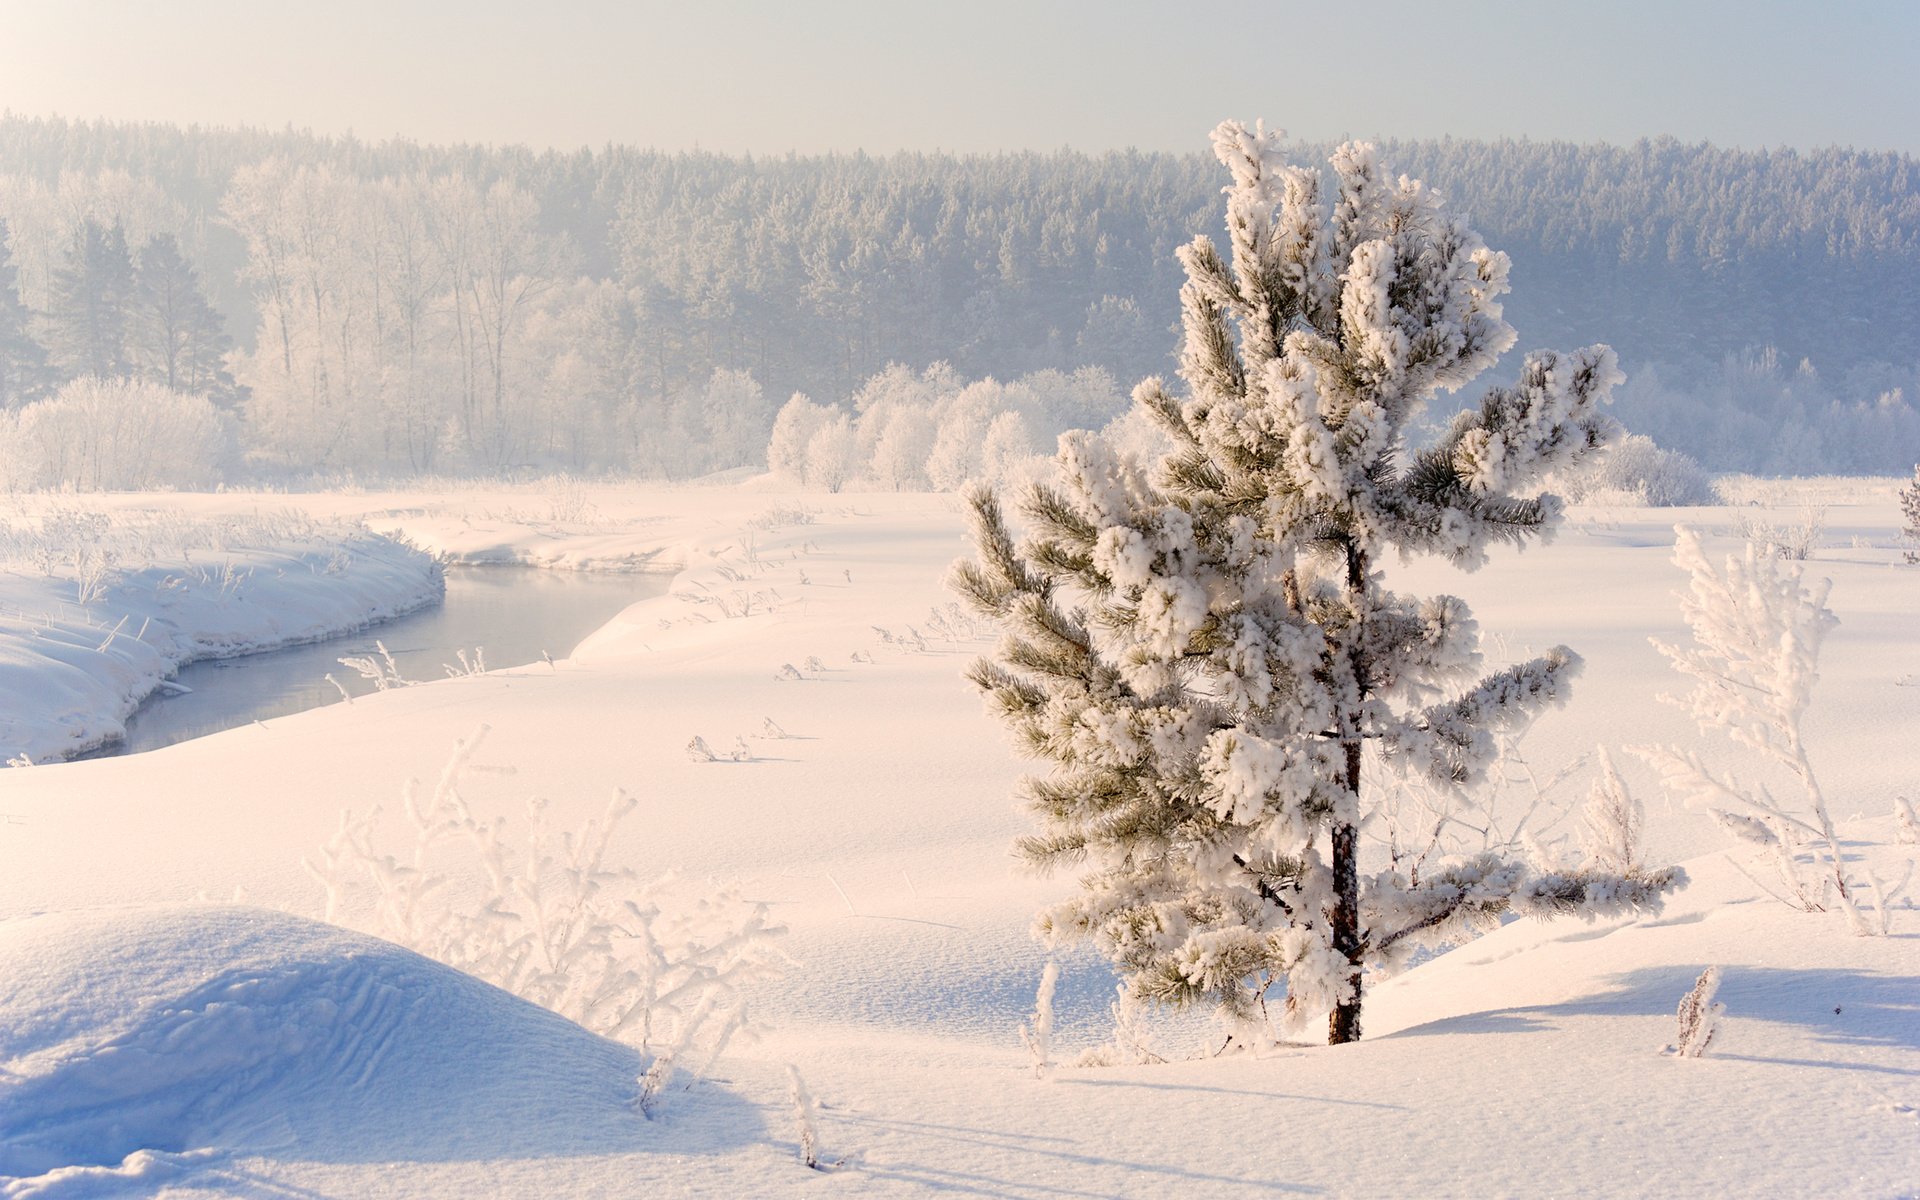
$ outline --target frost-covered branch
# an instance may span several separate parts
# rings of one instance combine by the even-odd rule
[[[1815,685],[1820,647],[1838,620],[1825,603],[1829,581],[1805,582],[1798,567],[1749,546],[1717,567],[1707,558],[1696,531],[1676,526],[1675,562],[1689,574],[1689,590],[1681,596],[1682,614],[1693,636],[1693,646],[1677,647],[1655,640],[1654,645],[1694,687],[1686,697],[1667,699],[1688,711],[1703,731],[1719,731],[1736,744],[1759,753],[1790,772],[1801,793],[1798,804],[1777,797],[1761,783],[1745,784],[1713,772],[1696,753],[1658,746],[1636,751],[1660,771],[1665,785],[1691,806],[1706,808],[1734,837],[1769,854],[1793,903],[1808,911],[1823,911],[1832,898],[1857,934],[1874,931],[1862,914],[1829,810],[1802,736],[1802,724]],[[1814,876],[1807,875],[1803,856],[1812,857]]]

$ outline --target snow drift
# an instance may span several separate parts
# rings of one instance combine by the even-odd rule
[[[275,1157],[329,1162],[446,1161],[643,1150],[649,1127],[630,1106],[643,1056],[498,989],[386,942],[293,916],[245,906],[197,906],[76,911],[0,923],[0,1185],[27,1177],[119,1176],[196,1151],[273,1151]]]

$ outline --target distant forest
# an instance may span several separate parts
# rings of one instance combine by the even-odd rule
[[[1171,370],[1181,273],[1172,252],[1196,234],[1220,235],[1222,171],[1209,155],[1039,153],[741,158],[613,147],[570,153],[329,138],[304,133],[75,122],[10,116],[0,119],[0,400],[12,408],[100,365],[207,394],[234,414],[256,468],[375,474],[551,468],[675,473],[695,452],[708,469],[733,465],[701,440],[724,420],[697,411],[720,369],[752,375],[765,422],[791,391],[841,405],[891,362],[917,370],[944,361],[965,379],[1101,366],[1123,383]],[[1507,312],[1524,349],[1611,342],[1630,375],[1617,412],[1629,426],[1721,470],[1906,472],[1920,449],[1920,177],[1911,156],[1846,150],[1743,152],[1662,140],[1623,146],[1450,140],[1384,143],[1384,162],[1439,189],[1513,265]],[[7,365],[8,307],[43,357]],[[1331,147],[1300,144],[1297,161],[1320,162]]]

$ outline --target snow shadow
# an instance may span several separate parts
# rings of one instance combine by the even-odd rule
[[[968,1169],[902,1162],[863,1163],[859,1175],[892,1185],[962,1195],[1050,1198],[1107,1198],[1116,1194],[1111,1186],[1079,1186],[1073,1181],[1079,1172],[1098,1172],[1097,1178],[1111,1180],[1119,1173],[1129,1181],[1129,1193],[1152,1184],[1154,1194],[1174,1197],[1199,1194],[1268,1195],[1324,1195],[1325,1188],[1275,1179],[1215,1174],[1175,1164],[1081,1151],[1072,1139],[1039,1135],[1007,1129],[871,1117],[840,1117],[844,1122],[877,1130],[907,1132],[916,1138],[968,1147]]]
[[[1897,1047],[1920,1050],[1920,978],[1837,967],[1798,968],[1731,966],[1724,968],[1717,999],[1726,1005],[1728,1022],[1761,1021],[1798,1026],[1822,1042],[1855,1047]],[[1610,990],[1569,1003],[1500,1009],[1429,1022],[1387,1036],[1401,1038],[1461,1033],[1524,1033],[1551,1029],[1557,1017],[1581,1015],[1672,1018],[1681,997],[1695,984],[1703,965],[1651,966],[1609,977]],[[1899,1068],[1876,1067],[1902,1074],[1920,1074]],[[1849,1066],[1836,1062],[1811,1065]]]

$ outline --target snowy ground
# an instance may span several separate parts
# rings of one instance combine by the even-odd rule
[[[1850,938],[1839,921],[1768,901],[1726,860],[1727,836],[1703,816],[1671,806],[1630,760],[1620,762],[1648,804],[1653,859],[1685,862],[1696,882],[1657,918],[1611,925],[1516,923],[1376,988],[1359,1045],[1033,1076],[1016,1035],[1045,957],[1025,933],[1032,911],[1073,883],[1014,874],[1007,845],[1027,824],[1006,797],[1021,767],[958,673],[988,637],[944,617],[943,567],[964,550],[956,502],[944,496],[785,496],[744,487],[639,493],[612,490],[104,498],[108,512],[163,508],[200,523],[272,508],[307,513],[317,528],[352,519],[443,556],[589,569],[682,569],[668,595],[633,606],[562,662],[401,690],[132,757],[0,770],[0,1195],[735,1195],[798,1192],[1011,1195],[1920,1195],[1920,912],[1897,911],[1890,939]],[[546,796],[555,826],[577,827],[624,786],[641,800],[610,848],[619,865],[737,883],[790,928],[788,977],[756,1002],[764,1034],[645,1122],[627,1106],[639,1057],[405,952],[314,925],[323,897],[300,863],[332,835],[341,809],[387,805],[381,835],[397,845],[402,782],[434,778],[455,740],[490,725],[481,759],[517,773],[475,777],[468,796],[480,813],[519,816],[526,795]],[[1683,519],[1728,536],[1741,517],[1791,522],[1789,495],[1754,510],[1580,511],[1558,542],[1465,578],[1423,563],[1401,572],[1408,587],[1461,593],[1514,656],[1564,640],[1588,659],[1571,708],[1548,717],[1524,748],[1545,773],[1594,747],[1697,739],[1690,723],[1654,698],[1677,684],[1646,638],[1682,639],[1670,525]],[[1826,531],[1811,570],[1831,577],[1840,626],[1828,643],[1808,737],[1852,847],[1897,880],[1915,848],[1892,844],[1894,796],[1920,796],[1920,570],[1899,566],[1890,486],[1825,491]],[[1727,1025],[1706,1059],[1663,1058],[1679,997],[1708,963],[1724,967]],[[1061,979],[1062,1051],[1069,1058],[1103,1040],[1110,978],[1078,956]],[[855,1162],[825,1176],[798,1167],[784,1065],[797,1064],[820,1101],[822,1150]],[[1178,1061],[1198,1046],[1205,1027],[1163,1026],[1161,1050]],[[724,752],[743,739],[750,761],[693,761],[693,736]]]

